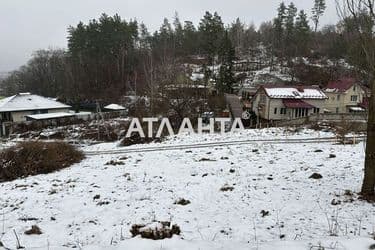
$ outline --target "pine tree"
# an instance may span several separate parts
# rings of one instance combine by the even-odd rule
[[[214,15],[207,11],[201,21],[199,25],[200,39],[200,44],[204,54],[207,56],[208,61],[210,65],[214,65],[214,60],[219,51],[220,42],[224,32],[224,26],[220,16],[215,11]]]
[[[174,44],[176,55],[178,56],[183,54],[183,35],[184,37],[183,31],[183,27],[181,23],[177,12],[176,11],[173,23],[174,29]]]
[[[222,40],[219,53],[219,60],[221,63],[217,84],[217,88],[220,93],[233,93],[233,88],[235,83],[235,79],[233,71],[233,63],[235,59],[235,50],[230,39],[229,38],[228,32],[225,32],[225,34]]]
[[[312,8],[312,12],[313,16],[310,18],[313,20],[314,26],[314,32],[317,32],[318,27],[320,19],[320,18],[324,13],[326,9],[326,4],[325,0],[315,0],[314,3],[314,7]]]
[[[183,29],[183,42],[184,54],[187,55],[192,55],[198,53],[199,49],[199,43],[197,42],[198,38],[198,33],[194,25],[191,21],[185,21],[185,23]]]
[[[295,42],[297,50],[297,52],[296,50],[298,56],[306,56],[308,52],[310,36],[310,28],[308,22],[306,13],[302,10],[301,10],[298,15],[296,19],[295,26]]]
[[[151,36],[145,24],[143,23],[141,23],[139,29],[139,39],[140,49],[143,50],[149,50],[150,48],[150,42]]]
[[[284,49],[288,62],[293,57],[295,53],[295,49],[291,46],[289,45],[293,44],[293,43],[295,39],[294,34],[295,28],[294,24],[297,13],[297,9],[292,1],[288,6],[285,19],[285,26]]]
[[[274,37],[273,46],[276,50],[279,57],[282,57],[282,52],[284,45],[283,46],[284,36],[284,27],[286,15],[286,7],[284,2],[281,2],[281,3],[278,9],[278,15],[274,20],[273,25],[273,29]]]
[[[297,13],[297,9],[294,4],[293,2],[291,3],[290,3],[287,9],[287,11],[285,19],[285,39],[286,43],[288,43],[293,40],[293,37],[294,23]]]
[[[229,32],[230,38],[234,46],[237,51],[243,51],[244,45],[245,28],[245,24],[241,22],[241,21],[238,17],[235,22],[232,23],[229,29]]]

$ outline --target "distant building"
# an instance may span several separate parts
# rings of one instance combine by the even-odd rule
[[[343,78],[336,81],[330,81],[324,90],[324,93],[329,97],[326,101],[326,106],[327,112],[334,113],[338,113],[363,112],[369,106],[366,106],[368,94],[368,89],[353,78]]]
[[[16,95],[2,99],[0,101],[0,135],[6,134],[4,123],[11,122],[21,122],[29,120],[53,119],[70,116],[69,112],[70,106],[56,101],[52,99],[28,93],[21,93]]]
[[[105,106],[104,109],[110,111],[121,111],[126,110],[126,108],[118,104],[112,104]]]
[[[252,108],[256,115],[261,118],[270,121],[285,120],[303,117],[306,117],[312,114],[323,113],[324,111],[324,107],[327,97],[319,87],[309,86],[299,86],[263,86],[259,87],[252,101]]]

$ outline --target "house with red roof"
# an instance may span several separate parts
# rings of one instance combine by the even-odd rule
[[[360,82],[353,78],[341,78],[341,79],[329,82],[324,90],[324,92],[328,98],[326,101],[326,112],[335,113],[363,112],[367,109],[368,105],[367,96],[368,98],[368,89],[360,83]]]
[[[316,86],[306,86],[298,85],[296,86],[263,86],[259,87],[252,101],[253,112],[259,117],[269,121],[286,120],[309,116],[312,114],[324,113],[325,102],[328,98],[320,88]]]

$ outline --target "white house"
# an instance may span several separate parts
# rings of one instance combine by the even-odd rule
[[[16,95],[2,99],[0,101],[0,134],[5,135],[5,130],[4,123],[11,122],[21,122],[29,120],[38,119],[50,119],[54,118],[59,117],[69,116],[69,109],[72,107],[56,101],[52,99],[28,93],[21,93]]]
[[[256,115],[263,119],[271,121],[284,120],[292,119],[302,117],[306,117],[314,113],[323,113],[324,109],[325,101],[327,97],[319,87],[298,85],[298,86],[260,86],[252,100],[252,108]]]

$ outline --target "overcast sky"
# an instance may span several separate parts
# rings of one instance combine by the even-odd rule
[[[277,6],[282,1],[276,0],[0,0],[0,71],[10,71],[26,63],[33,51],[40,49],[55,48],[66,48],[67,26],[75,25],[81,20],[85,22],[91,19],[99,17],[102,12],[111,15],[118,13],[122,18],[129,19],[134,18],[145,23],[151,31],[157,29],[165,17],[172,19],[177,10],[181,20],[191,20],[197,25],[205,10],[218,11],[226,24],[238,17],[248,23],[258,25],[263,21],[270,20],[275,16]],[[325,15],[322,20],[323,24],[334,23],[338,20],[333,0],[327,0],[328,7]],[[294,0],[299,9],[304,9],[310,14],[313,0]]]

